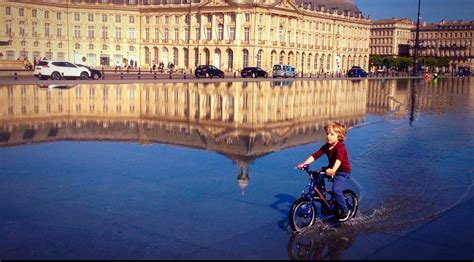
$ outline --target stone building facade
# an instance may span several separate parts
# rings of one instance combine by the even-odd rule
[[[260,66],[268,71],[276,63],[294,64],[299,72],[312,73],[345,71],[353,65],[368,66],[370,21],[364,17],[351,0],[328,1],[324,0],[269,0],[262,1],[232,0],[80,0],[0,0],[0,21],[6,25],[0,28],[0,59],[12,60],[25,57],[31,61],[35,58],[60,59],[96,66],[108,66],[123,65],[124,60],[138,61],[140,67],[147,68],[153,65],[173,63],[177,68],[192,69],[198,64],[211,64],[227,71],[239,70],[245,66]]]
[[[461,66],[474,68],[474,21],[445,21],[443,20],[438,23],[428,23],[424,22],[420,24],[419,40],[420,44],[418,52],[418,57],[445,57],[449,58],[450,64],[450,68],[454,70]],[[370,40],[370,54],[386,56],[413,55],[413,50],[416,34],[416,22],[408,19],[398,19],[392,18],[372,21]]]
[[[408,54],[408,48],[411,43],[411,31],[415,25],[414,21],[404,18],[400,19],[393,18],[389,19],[384,19],[372,21],[371,33],[370,36],[370,55],[397,56],[405,54]]]
[[[474,68],[474,21],[445,21],[443,20],[438,23],[423,23],[420,27],[419,39],[420,43],[420,48],[418,54],[421,57],[448,57],[450,62],[450,67],[453,71],[460,67],[467,67]],[[416,29],[415,27],[412,31],[412,46],[414,44]]]

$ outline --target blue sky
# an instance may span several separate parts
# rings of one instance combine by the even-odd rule
[[[438,22],[442,19],[449,20],[463,20],[467,21],[474,20],[474,0],[421,0],[421,21]],[[369,14],[372,20],[376,20],[384,18],[392,18],[390,17],[401,18],[406,17],[416,21],[418,0],[354,0],[354,2],[366,17]]]

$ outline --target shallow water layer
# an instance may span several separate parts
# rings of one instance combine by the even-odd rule
[[[468,78],[447,78],[429,82],[414,80],[313,81],[281,81],[248,83],[180,84],[89,85],[45,88],[34,86],[1,86],[0,92],[0,257],[6,259],[196,259],[207,258],[268,259],[365,258],[392,239],[439,217],[472,198],[474,139],[474,83]],[[341,225],[327,221],[299,235],[291,233],[288,226],[288,210],[305,186],[308,178],[293,167],[322,145],[324,138],[323,125],[329,121],[341,121],[351,128],[346,142],[353,170],[349,187],[359,195],[361,207],[355,219]],[[470,259],[472,252],[461,248],[460,255]],[[320,159],[312,167],[324,166],[326,159]],[[412,257],[423,254],[424,250],[416,250]],[[467,247],[473,241],[466,239]]]

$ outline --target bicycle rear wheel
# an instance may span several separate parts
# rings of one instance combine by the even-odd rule
[[[298,198],[293,204],[290,210],[289,215],[289,223],[292,230],[295,231],[300,232],[314,225],[316,218],[316,211],[314,205],[310,205],[310,202],[308,198]]]
[[[347,207],[349,211],[349,219],[355,217],[356,213],[357,213],[359,204],[357,196],[352,190],[344,190],[343,193],[346,203]]]

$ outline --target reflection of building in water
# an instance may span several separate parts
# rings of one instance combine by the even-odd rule
[[[318,81],[304,82],[296,81],[284,87],[274,87],[269,82],[239,83],[211,83],[138,84],[126,85],[82,85],[67,89],[46,89],[33,86],[8,86],[0,87],[0,146],[5,146],[63,140],[103,140],[136,141],[144,144],[153,143],[164,143],[215,151],[227,156],[235,162],[239,168],[238,178],[244,187],[248,180],[248,165],[258,157],[286,148],[312,142],[324,138],[323,125],[329,121],[341,121],[350,127],[362,121],[366,111],[367,89],[365,85],[355,84],[349,81]]]
[[[413,80],[407,79],[388,80],[384,79],[380,80],[368,81],[367,108],[367,113],[382,114],[394,110],[394,114],[401,117],[408,115],[412,109],[412,94],[411,90],[414,88],[415,97],[414,104],[414,110],[419,111],[434,111],[440,109],[454,106],[460,102],[466,102],[472,106],[474,103],[470,103],[466,100],[472,100],[470,93],[471,80],[468,78],[444,78],[431,81],[424,81],[420,79]]]

